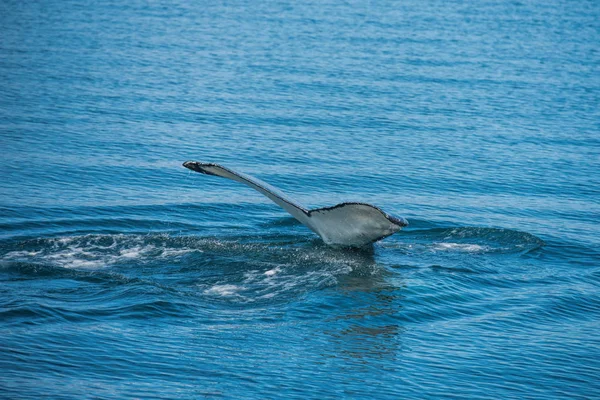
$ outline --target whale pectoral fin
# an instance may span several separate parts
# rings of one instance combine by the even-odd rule
[[[204,163],[193,161],[186,161],[183,166],[193,171],[208,175],[217,176],[233,180],[244,184],[259,192],[284,209],[302,223],[314,231],[310,223],[307,209],[300,204],[283,193],[278,189],[254,177],[222,166],[214,163]]]

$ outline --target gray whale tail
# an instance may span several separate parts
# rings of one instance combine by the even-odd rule
[[[354,202],[343,203],[330,207],[319,208],[310,210],[284,194],[276,188],[254,177],[233,170],[214,163],[204,163],[193,161],[187,161],[182,165],[189,169],[203,174],[217,176],[230,179],[244,184],[259,192],[284,209],[300,222],[306,226],[322,238],[327,245],[359,247],[378,241],[397,232],[409,224],[405,219],[391,216],[380,209],[370,204]]]

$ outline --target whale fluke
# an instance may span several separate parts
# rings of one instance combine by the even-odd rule
[[[256,190],[284,209],[300,222],[309,228],[323,239],[327,245],[360,247],[380,240],[397,232],[403,227],[408,225],[407,219],[390,216],[377,207],[363,203],[351,202],[343,203],[330,207],[319,208],[310,210],[284,194],[276,188],[256,178],[233,170],[214,163],[204,163],[193,161],[187,161],[182,165],[191,170],[201,173],[230,179],[244,184]]]

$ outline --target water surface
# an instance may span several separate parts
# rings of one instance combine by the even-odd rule
[[[596,1],[446,2],[253,2],[239,0],[206,4],[126,2],[3,2],[0,18],[0,398],[446,398],[595,398],[600,392],[600,231],[600,98],[600,8]],[[409,228],[362,251],[330,248],[283,211],[253,191],[232,181],[191,173],[180,165],[189,159],[221,163],[266,180],[310,207],[330,206],[342,201],[366,201],[409,220]]]

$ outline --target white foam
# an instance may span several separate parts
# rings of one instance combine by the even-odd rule
[[[489,246],[482,246],[477,244],[457,243],[435,243],[432,248],[438,251],[460,251],[464,252],[475,253],[484,252],[489,250]]]
[[[143,247],[139,246],[135,246],[131,248],[122,249],[119,253],[120,257],[129,259],[138,258],[144,253],[146,253],[154,249],[154,246],[147,246]]]
[[[7,260],[15,260],[30,257],[34,257],[40,254],[42,252],[40,251],[13,251],[6,254],[5,254],[3,258]]]
[[[74,259],[72,260],[65,260],[61,261],[60,265],[65,268],[74,269],[97,269],[105,266],[105,263],[100,260],[90,261],[83,260],[79,259]]]
[[[264,272],[264,275],[268,277],[274,276],[275,275],[282,271],[281,270],[279,267],[277,267],[270,270]]]
[[[224,284],[222,285],[216,285],[204,291],[204,294],[210,295],[225,296],[223,297],[237,295],[238,292],[243,289],[242,287],[230,284]]]
[[[171,249],[167,248],[162,250],[161,257],[167,258],[172,257],[178,257],[186,254],[193,253],[203,253],[203,250],[197,249]]]

